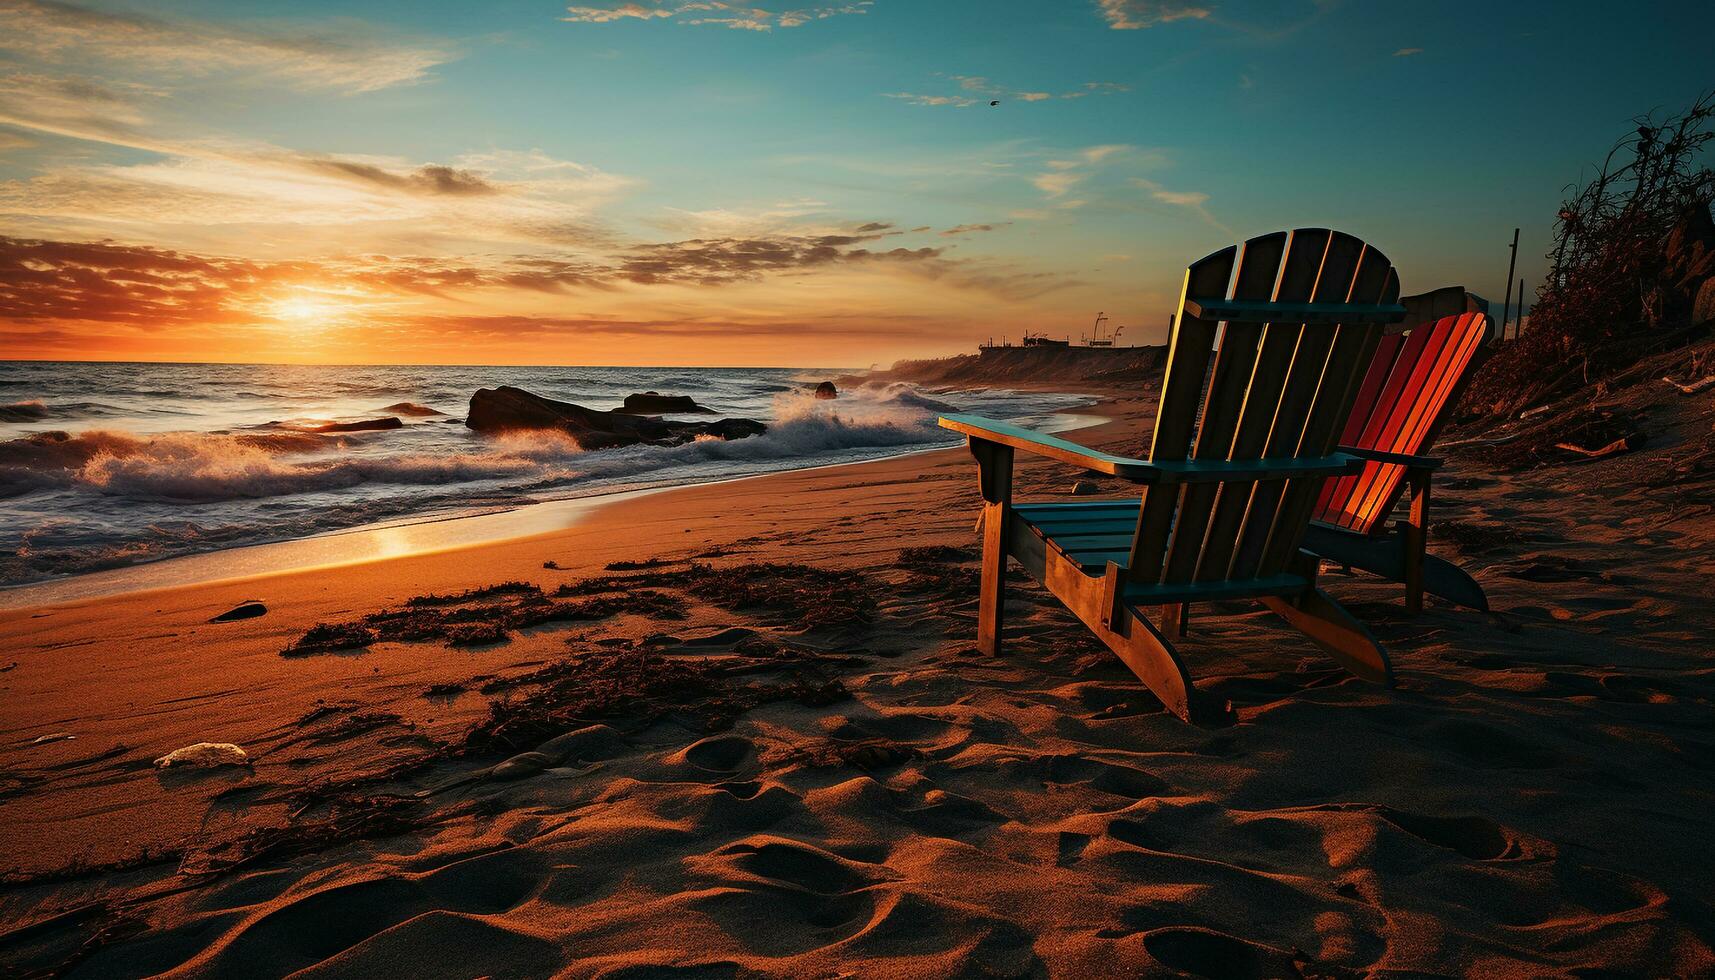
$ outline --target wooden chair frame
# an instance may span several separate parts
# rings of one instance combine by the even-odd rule
[[[1318,228],[1262,236],[1208,256],[1188,269],[1148,460],[1119,456],[994,420],[962,414],[942,417],[941,426],[963,433],[976,460],[983,505],[983,560],[977,631],[980,650],[998,655],[1002,641],[1005,563],[1010,556],[1072,611],[1182,720],[1231,710],[1199,696],[1173,641],[1181,631],[1188,602],[1256,598],[1355,675],[1387,686],[1393,682],[1388,655],[1367,629],[1316,586],[1317,560],[1298,549],[1324,478],[1361,472],[1364,460],[1336,451],[1335,443],[1384,324],[1402,319],[1397,276],[1383,254],[1351,236]],[[1022,505],[1012,498],[1012,469],[1019,450],[1142,485],[1141,499]],[[1149,619],[1158,610],[1162,628]]]

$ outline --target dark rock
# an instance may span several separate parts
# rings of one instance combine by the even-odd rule
[[[1079,480],[1074,482],[1069,491],[1073,495],[1080,496],[1097,494],[1100,489],[1098,485],[1092,482],[1083,480]]]
[[[762,434],[766,431],[766,426],[762,423],[753,420],[741,418],[726,418],[707,423],[700,434],[712,435],[725,440],[739,439]]]
[[[689,396],[677,395],[662,395],[653,391],[628,395],[624,400],[623,406],[617,411],[629,414],[713,414],[712,410],[698,404]]]
[[[210,619],[210,623],[221,623],[255,618],[265,615],[268,611],[266,606],[258,601],[246,601],[233,608]]]
[[[515,387],[503,386],[493,389],[479,389],[471,399],[466,425],[475,431],[493,433],[521,430],[552,429],[569,434],[586,450],[620,447],[642,443],[657,445],[680,445],[705,434],[728,440],[766,432],[764,424],[746,419],[724,419],[709,423],[669,421],[653,417],[595,410],[538,396]]]
[[[1695,297],[1691,322],[1694,325],[1698,325],[1715,322],[1715,276],[1702,283]]]
[[[304,430],[320,433],[337,433],[363,431],[391,430],[401,428],[403,424],[399,418],[391,416],[382,418],[350,422],[333,422],[307,426]]]
[[[385,407],[380,410],[396,415],[401,415],[415,417],[424,417],[440,415],[444,413],[424,405],[408,402],[400,402]]]
[[[834,384],[830,381],[823,381],[815,387],[815,397],[818,399],[834,399],[838,397],[838,392]]]

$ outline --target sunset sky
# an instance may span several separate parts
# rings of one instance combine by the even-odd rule
[[[1707,46],[1715,25],[1711,4],[1558,4],[1054,0],[771,0],[472,4],[175,2],[94,5],[0,0],[0,357],[372,363],[856,365],[970,350],[978,340],[1036,330],[1076,337],[1102,309],[1136,342],[1160,342],[1187,261],[1249,235],[1298,225],[1336,226],[1378,244],[1400,267],[1406,292],[1462,282],[1500,304],[1511,228],[1525,227],[1519,275],[1535,283],[1561,188],[1595,162],[1638,112],[1687,104],[1711,81]]]

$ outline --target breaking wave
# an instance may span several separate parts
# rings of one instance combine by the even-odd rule
[[[126,383],[95,369],[77,384],[28,381],[14,381],[11,390],[39,399],[2,405],[14,435],[45,419],[67,431],[36,432],[0,442],[0,585],[208,551],[343,530],[380,522],[459,516],[546,500],[740,477],[798,467],[859,461],[955,443],[958,437],[936,426],[937,415],[962,408],[1006,418],[1071,407],[1083,398],[1002,391],[927,392],[908,383],[854,384],[827,401],[783,370],[668,372],[668,380],[701,381],[692,393],[736,416],[766,420],[767,432],[739,440],[706,439],[674,446],[640,445],[585,452],[571,436],[547,430],[479,435],[430,406],[452,406],[477,385],[513,379],[490,368],[449,375],[442,369],[408,369],[409,384],[372,383],[379,370],[329,369],[350,376],[341,384],[327,384],[321,375],[253,402],[243,395],[268,389],[230,370],[179,367]],[[674,389],[657,374],[617,369],[580,369],[535,386],[552,395],[601,408],[618,403],[620,391]],[[183,376],[185,393],[218,391],[228,400],[219,411],[149,399],[109,412],[90,395],[125,406],[129,391],[158,392],[157,384]],[[389,432],[317,432],[269,418],[372,418],[376,412],[413,421]],[[160,412],[185,415],[210,431],[149,431]],[[349,400],[325,394],[334,387],[355,393]],[[77,430],[78,415],[99,420]],[[399,391],[390,398],[375,398],[377,390]]]
[[[543,474],[582,452],[573,438],[552,432],[500,437],[493,448],[465,453],[412,453],[388,456],[364,453],[354,440],[303,433],[234,434],[174,433],[148,437],[99,429],[75,435],[57,432],[0,443],[0,496],[11,496],[37,489],[74,487],[131,499],[194,502],[250,499],[351,488],[365,483],[444,484]]]

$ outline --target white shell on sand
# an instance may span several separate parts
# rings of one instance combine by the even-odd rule
[[[154,766],[161,768],[181,766],[212,767],[226,765],[248,766],[250,762],[247,753],[236,744],[203,742],[183,747],[154,760]]]

